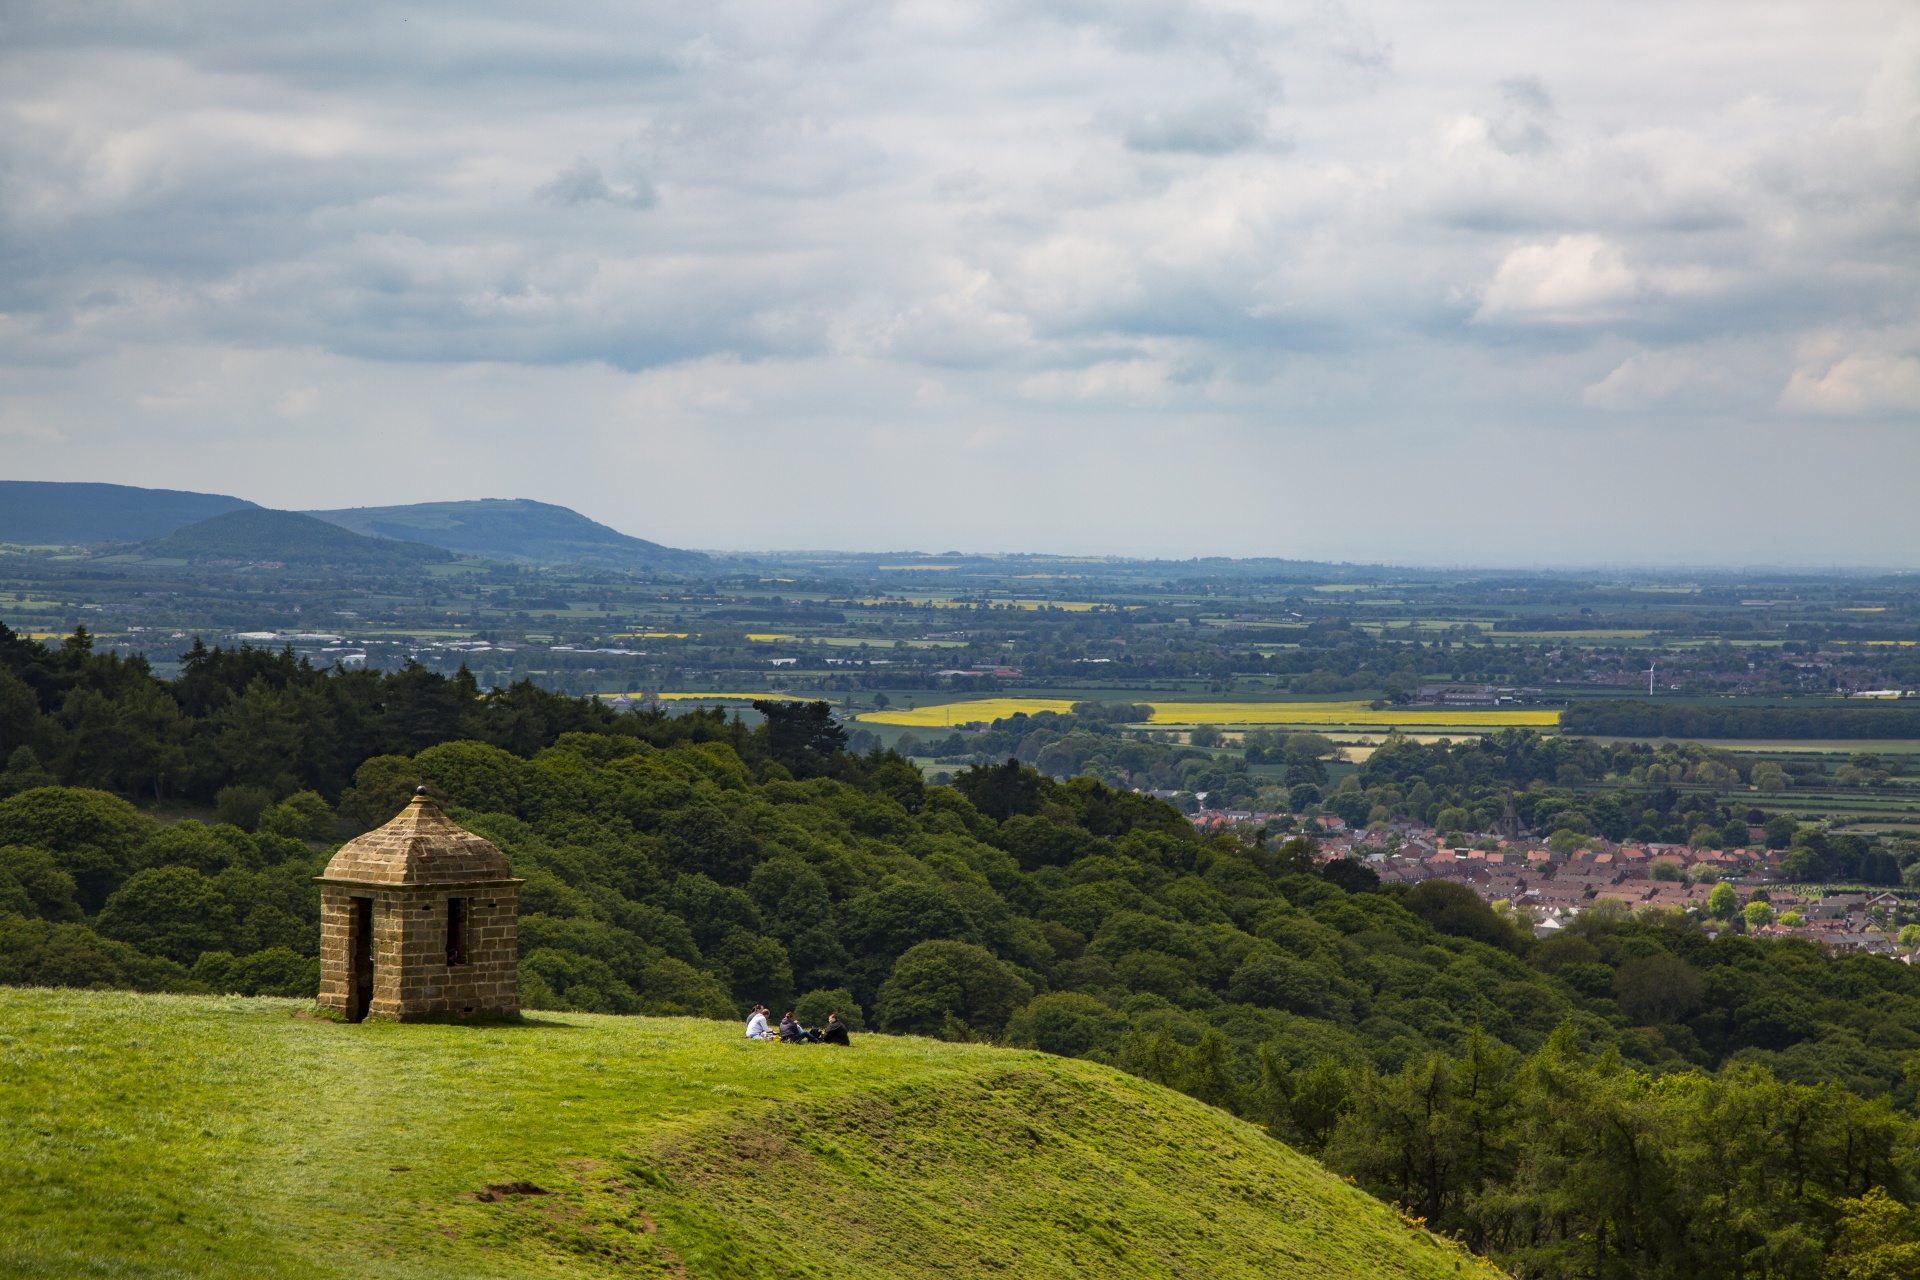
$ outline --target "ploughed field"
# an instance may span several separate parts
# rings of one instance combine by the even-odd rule
[[[0,1274],[33,1276],[562,1277],[904,1277],[927,1276],[1459,1277],[1482,1267],[1256,1129],[1191,1099],[1090,1063],[1028,1052],[861,1035],[851,1049],[746,1042],[732,1023],[545,1013],[513,1026],[343,1025],[297,1017],[304,1001],[0,988]]]

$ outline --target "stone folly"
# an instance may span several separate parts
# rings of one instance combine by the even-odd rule
[[[356,1022],[369,1018],[395,1020],[517,1015],[517,881],[498,847],[451,822],[421,789],[405,810],[387,824],[342,846],[319,878],[322,896],[320,1005]]]

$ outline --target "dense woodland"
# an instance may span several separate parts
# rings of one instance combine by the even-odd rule
[[[9,755],[0,798],[0,982],[305,995],[317,980],[317,872],[346,833],[385,821],[419,784],[506,851],[523,886],[522,993],[531,1008],[730,1017],[755,1000],[821,1019],[830,1008],[881,1031],[993,1040],[1106,1061],[1240,1113],[1527,1276],[1864,1276],[1919,1238],[1915,1052],[1920,1049],[1920,972],[1882,957],[1827,957],[1808,944],[1708,934],[1681,916],[1626,919],[1595,910],[1568,933],[1540,943],[1464,889],[1444,882],[1384,889],[1356,863],[1315,864],[1308,841],[1201,837],[1173,806],[1083,776],[1062,781],[1013,760],[961,769],[942,787],[890,752],[851,753],[824,703],[763,703],[756,728],[719,714],[621,714],[524,687],[486,692],[457,675],[318,672],[280,654],[194,649],[177,683],[89,650],[83,635],[57,648],[0,637],[0,732]],[[1632,778],[1634,750],[1520,736],[1377,751],[1347,789],[1377,808],[1472,808],[1528,778],[1557,785],[1518,793],[1542,817],[1597,828],[1637,821],[1683,827],[1706,814],[1646,789],[1619,815],[1570,779]],[[156,821],[154,797],[202,802],[202,819]],[[1281,766],[1311,772],[1319,757],[1278,742]]]

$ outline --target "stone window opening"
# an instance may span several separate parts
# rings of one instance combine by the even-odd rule
[[[447,900],[447,919],[446,962],[449,967],[462,966],[470,964],[469,929],[470,914],[467,899],[454,897]]]

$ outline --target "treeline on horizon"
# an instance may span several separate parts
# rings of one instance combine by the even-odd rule
[[[1566,734],[1648,738],[1813,740],[1900,739],[1920,738],[1920,709],[1894,702],[1845,707],[1762,707],[1675,705],[1618,700],[1575,703],[1560,714],[1560,729]]]
[[[177,680],[157,678],[144,657],[96,653],[84,627],[56,647],[22,638],[0,623],[0,756],[17,781],[0,774],[0,790],[17,789],[20,771],[145,799],[183,798],[212,803],[227,789],[243,789],[242,812],[304,790],[338,798],[364,760],[385,753],[409,753],[456,738],[485,742],[525,755],[549,744],[562,732],[638,732],[649,716],[620,717],[599,701],[550,693],[527,681],[484,692],[466,669],[447,677],[410,662],[397,672],[317,668],[288,649],[206,647],[198,638],[181,658]]]

